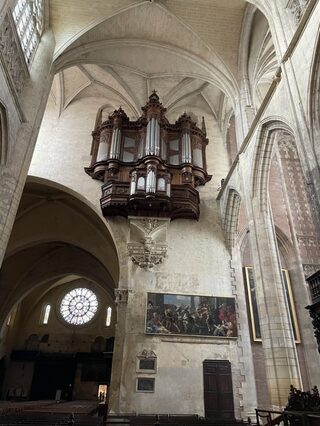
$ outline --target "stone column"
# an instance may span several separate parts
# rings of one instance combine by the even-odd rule
[[[14,95],[8,81],[19,75],[20,71],[18,61],[13,68],[8,63],[0,72],[1,101],[6,109],[8,118],[8,153],[5,164],[0,164],[0,267],[3,260],[25,183],[42,118],[45,110],[53,79],[52,69],[51,67],[55,43],[54,37],[51,30],[46,30],[43,35],[32,64],[32,80],[28,78],[19,84],[18,96]],[[16,55],[13,51],[7,58],[15,59]],[[9,74],[14,69],[14,75]]]
[[[240,403],[240,411],[239,416],[245,419],[249,416],[250,418],[254,418],[257,405],[257,397],[255,377],[252,348],[250,337],[249,320],[246,313],[245,290],[243,283],[241,255],[239,245],[232,248],[231,253],[230,270],[231,268],[231,280],[233,284],[233,294],[236,298],[237,310],[237,320],[240,326],[238,329],[237,350],[239,360],[235,368],[239,370],[239,376],[241,379],[237,385]]]
[[[112,368],[109,402],[109,412],[118,414],[121,412],[120,405],[120,398],[123,370],[125,346],[126,330],[127,308],[128,301],[130,290],[126,289],[115,289],[115,302],[117,306],[117,321],[115,333],[115,339],[113,355]]]
[[[248,217],[252,217],[249,223],[256,292],[265,360],[267,380],[271,405],[274,410],[286,406],[290,385],[301,388],[301,380],[293,332],[289,315],[288,303],[286,299],[279,256],[272,216],[268,205],[262,210],[260,201],[257,197],[252,200],[250,208],[252,209]]]

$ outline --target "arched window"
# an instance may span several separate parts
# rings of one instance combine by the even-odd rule
[[[48,324],[51,308],[51,305],[50,304],[46,304],[44,307],[43,311],[42,320],[42,324],[46,325],[47,324]]]
[[[7,324],[6,322],[7,326],[9,326],[11,325],[12,316],[11,312],[7,318]]]
[[[108,328],[111,324],[112,313],[112,309],[109,305],[109,307],[107,307],[106,314],[106,325]]]
[[[16,26],[22,49],[24,53],[27,63],[30,64],[40,40],[42,34],[44,17],[43,8],[43,0],[17,0],[16,5],[13,11],[13,16]]]

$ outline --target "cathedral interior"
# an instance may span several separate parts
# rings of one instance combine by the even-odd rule
[[[320,367],[320,2],[316,0],[0,0],[0,423],[3,414],[35,403],[40,408],[46,403],[103,405],[110,416],[194,416],[231,423],[256,418],[256,408],[281,412],[288,404],[288,392],[303,392],[315,402],[319,397]],[[320,425],[320,414],[309,417],[307,425]]]

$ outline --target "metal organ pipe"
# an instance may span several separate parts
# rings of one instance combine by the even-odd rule
[[[151,120],[150,137],[150,154],[153,155],[155,154],[155,120],[153,117]]]
[[[155,127],[154,131],[155,133],[155,155],[158,156],[159,156],[160,150],[160,126],[157,120],[155,118]]]
[[[133,195],[136,191],[136,182],[137,184],[136,180],[137,176],[136,172],[133,172],[131,177],[130,194],[131,195]]]
[[[118,128],[117,128],[113,130],[111,145],[110,154],[110,158],[118,159],[120,155],[121,141],[121,130]]]
[[[100,161],[104,161],[108,159],[108,152],[109,148],[108,137],[102,133],[100,137],[99,145],[98,150],[96,161],[98,162]]]
[[[151,120],[150,120],[147,125],[146,142],[146,147],[145,151],[146,155],[150,155],[150,132],[151,124]]]
[[[147,127],[146,146],[146,155],[159,155],[160,149],[160,127],[158,122],[156,118],[151,118],[151,119],[148,123]]]
[[[154,168],[148,168],[147,173],[146,188],[146,192],[149,193],[155,193],[156,191],[156,174]]]
[[[166,192],[166,194],[169,198],[171,195],[171,184],[169,180],[167,183]]]
[[[163,160],[167,160],[167,147],[166,143],[164,139],[162,139],[161,148],[161,156]]]
[[[183,130],[182,143],[182,163],[190,163],[192,162],[191,147],[191,142],[190,133],[189,129],[185,129]]]

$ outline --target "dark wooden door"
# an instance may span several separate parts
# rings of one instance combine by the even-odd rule
[[[234,408],[232,386],[231,365],[229,361],[211,360],[205,360],[203,364],[204,384],[204,398],[205,414],[206,418],[218,420],[234,420]]]

